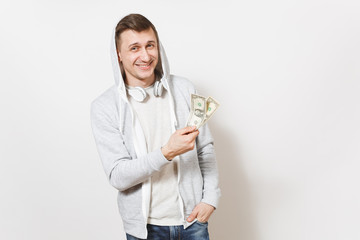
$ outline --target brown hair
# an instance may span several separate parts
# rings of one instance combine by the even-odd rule
[[[126,30],[133,30],[137,32],[142,32],[140,31],[148,30],[150,27],[154,32],[156,37],[158,50],[158,63],[155,70],[155,74],[160,77],[163,73],[163,71],[161,65],[161,61],[159,49],[159,39],[157,31],[155,27],[147,18],[140,14],[129,14],[120,20],[117,25],[115,31],[115,37],[117,52],[120,49],[121,33],[125,31]],[[123,67],[121,62],[120,64],[121,71],[124,81],[126,77]]]

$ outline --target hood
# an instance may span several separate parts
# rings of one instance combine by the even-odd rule
[[[112,64],[115,83],[119,91],[120,96],[125,100],[127,101],[126,94],[126,89],[123,77],[122,76],[120,66],[118,60],[117,50],[116,46],[115,35],[115,27],[112,32],[111,42],[110,47],[111,62]],[[160,41],[159,42],[159,46],[160,58],[162,67],[163,75],[162,75],[160,80],[165,88],[165,89],[169,90],[168,85],[168,81],[170,78],[170,70],[167,57],[166,56],[164,49]]]

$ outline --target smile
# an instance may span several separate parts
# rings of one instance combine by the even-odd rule
[[[135,64],[136,66],[142,70],[147,70],[151,68],[151,65],[153,61],[148,62],[150,63],[142,64]]]

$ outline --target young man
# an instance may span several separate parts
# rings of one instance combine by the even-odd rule
[[[120,20],[114,31],[111,53],[114,72],[115,84],[91,103],[91,119],[93,132],[100,157],[106,174],[111,185],[118,189],[118,205],[128,239],[194,239],[198,240],[209,239],[207,225],[207,221],[217,206],[220,195],[218,184],[218,174],[212,137],[206,124],[198,130],[193,127],[185,127],[190,110],[190,95],[196,92],[192,84],[186,79],[170,75],[167,58],[158,37],[157,31],[151,22],[140,14],[131,14]]]

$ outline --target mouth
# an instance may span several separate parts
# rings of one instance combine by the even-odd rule
[[[136,63],[135,66],[136,66],[141,70],[148,70],[150,69],[153,62],[153,60],[147,63]]]

